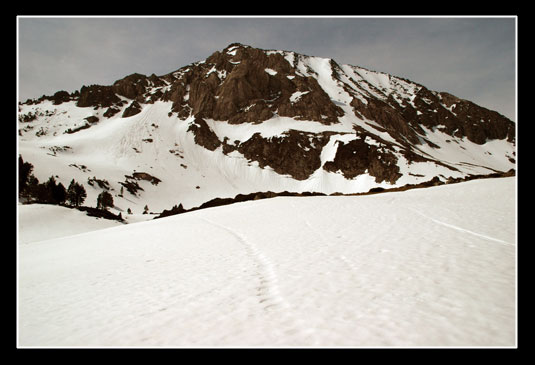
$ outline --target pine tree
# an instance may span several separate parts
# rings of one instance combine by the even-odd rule
[[[54,195],[55,191],[57,188],[56,180],[55,180],[54,176],[50,176],[46,183],[42,184],[40,184],[38,192],[38,200],[43,203],[50,203],[54,204],[55,202]]]
[[[40,184],[38,179],[32,174],[28,179],[28,182],[26,188],[26,195],[31,199],[36,199],[38,193],[39,187]]]
[[[47,203],[49,200],[49,192],[47,188],[47,184],[45,183],[40,183],[35,187],[34,192],[34,196],[37,202],[40,203]]]
[[[28,162],[24,162],[21,155],[19,155],[18,164],[19,162],[19,195],[26,193],[28,185],[30,178],[32,175],[33,166],[32,164]]]
[[[75,187],[76,197],[76,202],[77,206],[78,206],[82,205],[85,200],[87,196],[86,190],[85,189],[83,185],[77,183]]]
[[[109,192],[105,191],[103,191],[98,195],[97,200],[97,208],[100,209],[105,210],[109,207],[113,207],[114,206],[113,197]]]
[[[76,202],[75,189],[76,183],[74,179],[72,179],[67,189],[67,200],[71,206],[77,206]]]
[[[71,205],[76,206],[80,206],[84,201],[87,196],[85,189],[82,185],[78,183],[73,179],[72,179],[69,186],[67,190],[67,199]]]
[[[55,204],[63,204],[65,201],[67,196],[65,186],[60,182],[60,183],[54,186],[52,190],[52,202]]]
[[[19,167],[18,172],[18,177],[19,197],[24,197],[30,200],[37,198],[38,191],[39,181],[32,173],[34,166],[28,162],[24,162],[21,155],[19,155],[18,163]]]

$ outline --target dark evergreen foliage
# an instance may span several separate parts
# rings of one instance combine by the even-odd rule
[[[108,207],[113,207],[114,205],[113,197],[109,192],[105,191],[103,191],[98,195],[97,200],[97,208],[103,210],[107,210]]]
[[[21,155],[19,155],[18,164],[19,162],[19,179],[18,183],[19,189],[19,194],[26,194],[27,192],[28,184],[32,175],[33,168],[32,164],[28,162],[24,162]]]
[[[22,156],[19,155],[18,163],[19,167],[18,172],[19,197],[24,198],[27,202],[62,205],[67,203],[81,211],[85,211],[90,216],[121,221],[124,221],[122,214],[116,215],[106,210],[109,207],[114,207],[113,196],[105,190],[97,197],[97,208],[81,206],[87,197],[85,187],[72,179],[67,190],[62,183],[56,181],[56,177],[52,176],[44,183],[39,183],[39,180],[32,174],[33,168],[32,164],[23,160]],[[128,213],[131,214],[130,208]]]
[[[87,196],[87,194],[84,187],[73,179],[72,179],[69,186],[67,190],[67,199],[71,205],[78,207],[82,204]]]

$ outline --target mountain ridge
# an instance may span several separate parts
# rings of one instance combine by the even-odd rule
[[[111,85],[90,85],[72,93],[63,91],[19,104],[19,152],[43,162],[35,172],[61,171],[58,177],[65,180],[73,174],[89,180],[89,173],[64,166],[92,165],[117,190],[129,182],[133,172],[143,171],[157,177],[165,187],[159,193],[156,187],[128,194],[137,199],[119,200],[117,206],[131,204],[137,206],[157,201],[157,209],[163,210],[180,203],[195,206],[214,198],[223,198],[260,191],[332,192],[359,193],[376,187],[384,188],[423,182],[437,176],[444,180],[499,171],[506,172],[515,168],[516,124],[500,114],[445,92],[436,92],[409,80],[351,65],[340,65],[332,59],[308,56],[289,51],[264,50],[237,43],[233,43],[204,60],[193,63],[161,76],[134,73],[116,81]],[[100,159],[90,155],[96,145],[107,151]],[[185,192],[182,185],[194,185],[196,190]],[[198,195],[198,199],[185,198],[189,194]],[[206,180],[210,174],[215,184]]]

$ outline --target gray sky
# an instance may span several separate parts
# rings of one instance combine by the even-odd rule
[[[297,17],[198,17],[108,17],[104,18],[70,17],[18,17],[18,89],[20,101],[51,94],[59,90],[74,91],[91,84],[111,85],[114,81],[132,73],[163,75],[195,61],[202,60],[231,43],[238,42],[258,48],[296,51],[306,55],[332,58],[340,64],[351,64],[409,79],[436,91],[445,91],[500,113],[515,121],[515,77],[516,19],[512,17],[459,17],[453,18],[431,17]]]

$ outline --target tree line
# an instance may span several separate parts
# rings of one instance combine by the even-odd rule
[[[18,182],[19,196],[29,201],[37,203],[61,205],[69,205],[75,207],[81,207],[87,197],[86,191],[83,185],[72,179],[67,189],[61,182],[56,182],[55,177],[51,175],[46,182],[42,183],[33,175],[33,170],[34,166],[30,163],[23,160],[22,156],[19,155],[19,178]],[[114,207],[113,197],[108,191],[102,191],[97,198],[97,209],[105,210],[109,207]]]

